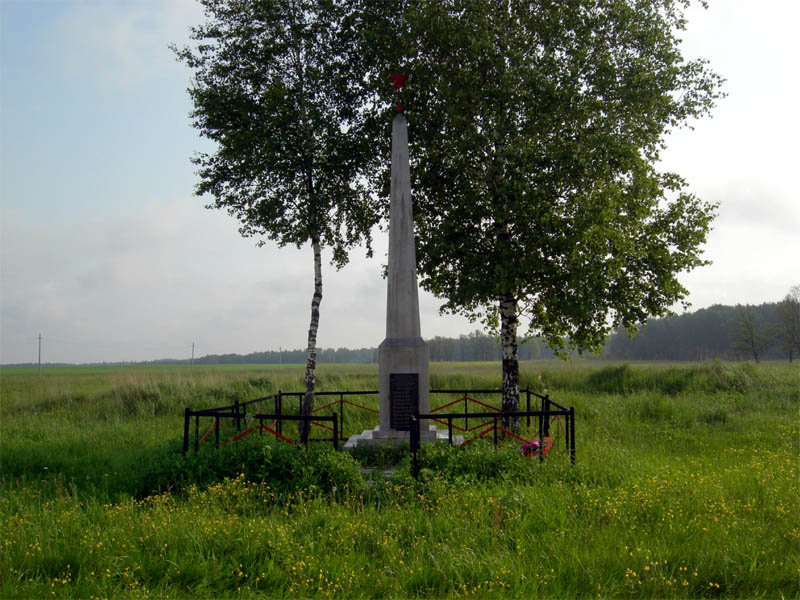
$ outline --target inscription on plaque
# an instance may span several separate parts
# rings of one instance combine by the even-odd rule
[[[419,400],[418,389],[419,373],[404,373],[398,374],[389,374],[390,418],[390,427],[395,430],[410,431],[411,423],[410,417],[413,411],[417,410]]]

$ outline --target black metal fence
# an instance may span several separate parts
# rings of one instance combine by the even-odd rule
[[[453,433],[454,427],[453,420],[465,419],[465,430],[469,430],[468,419],[489,419],[479,426],[483,426],[491,422],[491,427],[481,432],[480,437],[491,431],[493,435],[493,443],[496,448],[499,441],[499,433],[509,435],[519,440],[526,441],[515,433],[502,426],[503,421],[526,419],[529,425],[532,417],[538,419],[538,460],[543,461],[545,452],[544,447],[545,440],[550,437],[549,427],[551,419],[564,416],[565,422],[565,444],[569,453],[570,463],[574,465],[576,452],[575,443],[575,414],[574,407],[565,408],[546,397],[542,397],[546,406],[539,410],[510,412],[506,411],[475,413],[456,413],[438,414],[433,412],[426,414],[415,413],[411,415],[410,446],[412,474],[416,480],[419,474],[419,451],[421,443],[421,423],[427,420],[435,420],[440,422],[445,418],[448,428],[448,441],[452,446],[454,439]]]
[[[333,438],[315,438],[310,441],[330,441],[337,450],[340,441],[344,439],[343,429],[344,423],[344,405],[348,404],[360,409],[373,412],[377,414],[377,410],[357,404],[344,398],[348,396],[377,394],[377,391],[315,392],[316,397],[338,396],[339,399],[316,408],[310,416],[301,415],[304,392],[279,392],[272,395],[242,402],[236,401],[231,405],[207,409],[197,409],[185,408],[184,415],[183,450],[184,455],[188,453],[191,442],[191,425],[194,418],[194,451],[198,451],[200,443],[204,442],[213,432],[216,447],[220,446],[220,427],[226,427],[225,422],[229,420],[236,434],[230,441],[235,441],[256,430],[246,425],[257,419],[259,433],[267,432],[290,443],[295,443],[283,435],[283,421],[301,421],[330,430],[333,434]],[[284,413],[284,400],[296,397],[298,401],[297,414],[288,414]],[[213,419],[210,427],[201,437],[200,430],[200,419],[204,417]],[[336,404],[340,405],[337,413],[327,416],[315,414]],[[273,412],[269,413],[264,410],[252,412],[253,405],[264,408],[271,405]],[[272,423],[273,428],[263,423]],[[330,427],[324,424],[330,422]],[[243,431],[243,423],[246,427]]]
[[[329,401],[313,410],[312,415],[329,408],[338,405],[338,420],[339,424],[340,440],[345,440],[344,433],[345,413],[344,409],[345,405],[362,410],[378,414],[378,410],[358,404],[347,399],[347,397],[360,396],[378,395],[378,390],[369,390],[367,391],[339,391],[315,392],[315,397],[325,399],[338,396],[338,400]],[[279,391],[276,395],[276,408],[275,410],[278,415],[283,415],[283,398],[297,398],[297,415],[300,416],[302,412],[302,402],[306,392],[285,392]],[[315,415],[313,420],[323,420]],[[277,425],[280,427],[280,420]],[[279,432],[283,431],[279,428]]]
[[[184,413],[183,454],[187,454],[190,448],[192,423],[194,418],[194,451],[213,433],[216,448],[220,446],[220,428],[229,420],[236,434],[222,445],[237,440],[256,431],[261,435],[265,431],[289,443],[295,442],[283,435],[283,421],[302,421],[331,431],[332,437],[315,438],[310,441],[331,442],[336,450],[344,439],[345,405],[377,414],[378,410],[354,402],[347,397],[378,395],[378,390],[364,391],[345,391],[315,392],[317,398],[338,398],[317,408],[308,416],[301,415],[304,392],[278,392],[272,395],[216,408],[194,410],[187,407]],[[544,439],[550,438],[551,419],[564,417],[564,436],[571,463],[575,463],[574,407],[567,408],[551,400],[547,394],[543,395],[524,388],[519,392],[525,403],[525,411],[507,412],[471,396],[502,394],[502,390],[430,390],[430,396],[455,395],[460,396],[433,409],[427,414],[412,414],[411,441],[412,465],[416,477],[418,473],[418,455],[420,440],[420,421],[431,420],[448,426],[448,439],[452,445],[454,431],[469,433],[484,428],[466,444],[493,431],[494,445],[498,443],[498,432],[521,438],[498,423],[514,419],[525,419],[527,429],[530,429],[532,419],[538,419],[538,438],[540,445]],[[297,412],[287,413],[284,409],[284,398],[297,398]],[[200,436],[200,418],[213,418],[210,427]],[[463,403],[463,413],[443,413],[442,410]],[[316,413],[337,406],[332,415],[324,416]],[[470,404],[478,404],[484,411],[470,412]],[[470,419],[482,421],[477,425],[470,427]],[[271,406],[273,412],[267,412],[266,406]],[[463,418],[463,427],[458,424]],[[543,451],[538,454],[543,459]]]

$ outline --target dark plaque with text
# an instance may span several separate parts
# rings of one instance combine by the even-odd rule
[[[410,417],[413,411],[418,410],[418,389],[419,373],[402,373],[400,374],[390,374],[389,388],[390,404],[390,427],[395,430],[410,431],[411,422]]]

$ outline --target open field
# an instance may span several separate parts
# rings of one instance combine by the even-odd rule
[[[543,464],[520,457],[518,445],[508,444],[496,450],[480,441],[463,450],[429,449],[423,458],[423,483],[411,481],[405,454],[379,458],[395,465],[393,477],[365,480],[355,459],[317,446],[308,454],[254,435],[217,451],[206,443],[197,457],[179,458],[183,409],[215,406],[303,388],[303,366],[147,367],[65,367],[0,371],[0,524],[0,597],[492,597],[800,597],[800,368],[786,364],[615,364],[596,361],[573,364],[541,361],[522,364],[521,385],[548,392],[556,402],[576,408],[577,466],[570,467],[554,422],[555,448]],[[487,363],[432,364],[432,387],[455,389],[499,388],[500,365]],[[377,365],[320,365],[319,390],[376,389]],[[354,409],[346,414],[348,434],[373,425],[374,415]],[[374,407],[376,398],[364,396],[359,402]]]

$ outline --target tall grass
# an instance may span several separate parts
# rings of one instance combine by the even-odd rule
[[[565,365],[544,361],[523,364],[521,383],[549,393],[559,403],[577,407],[578,465],[569,467],[558,422],[551,424],[556,446],[544,464],[521,457],[517,445],[476,442],[465,449],[425,448],[421,483],[410,479],[407,456],[401,452],[384,460],[395,469],[385,477],[380,469],[366,475],[357,460],[320,446],[305,452],[252,435],[217,452],[205,444],[198,455],[180,456],[182,408],[217,405],[302,388],[302,367],[160,368],[69,370],[39,376],[3,370],[1,379],[0,597],[489,597],[800,597],[800,424],[800,371],[791,366],[714,363],[655,365],[588,363]],[[432,386],[453,389],[499,388],[498,364],[433,364]],[[375,365],[322,366],[320,389],[374,389],[378,381]],[[370,413],[349,419],[353,430],[372,425]]]

